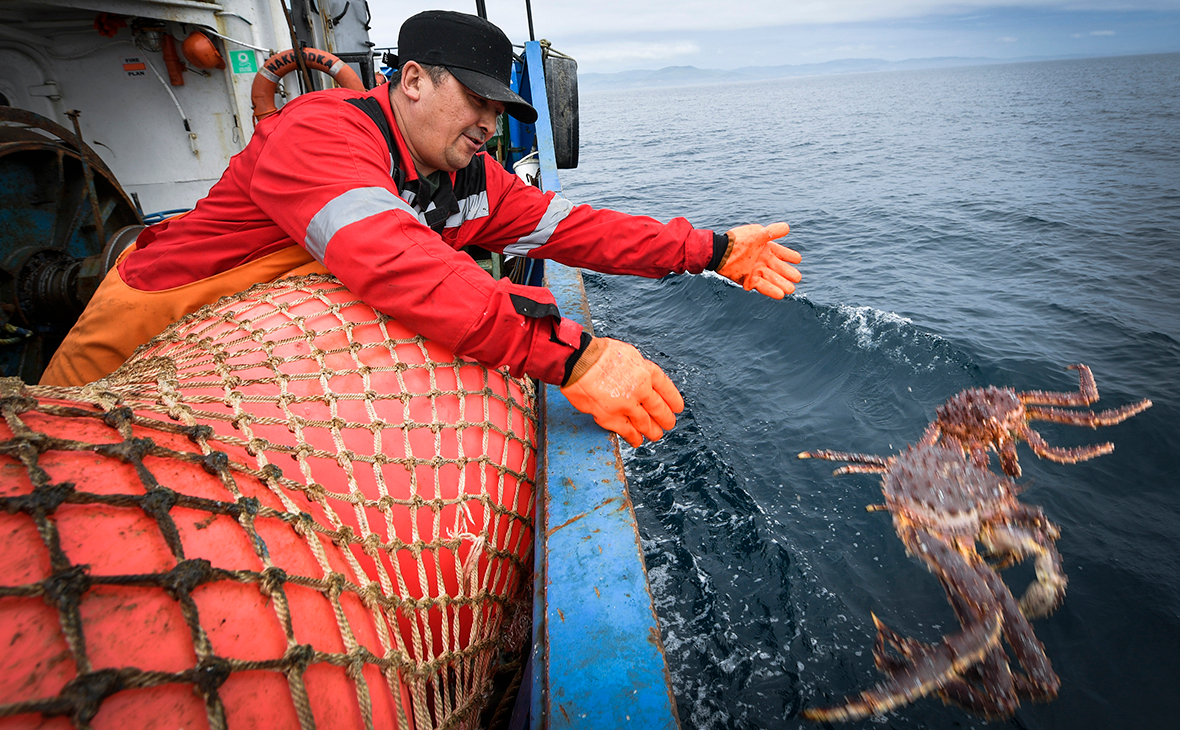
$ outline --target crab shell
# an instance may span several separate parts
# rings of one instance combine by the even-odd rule
[[[981,525],[1001,516],[1014,501],[1017,486],[1011,480],[979,467],[967,459],[961,450],[939,444],[913,446],[897,455],[891,468],[884,472],[882,485],[888,509],[894,514],[931,533],[959,537],[969,537],[977,534]]]
[[[937,421],[943,433],[966,442],[991,442],[1001,446],[1011,435],[1011,431],[1020,429],[1027,421],[1026,406],[1017,393],[1010,389],[990,387],[972,388],[959,393],[937,408]]]

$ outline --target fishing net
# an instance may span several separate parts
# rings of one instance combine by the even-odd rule
[[[35,387],[7,379],[0,393],[0,727],[348,727],[447,728],[473,726],[488,695],[495,657],[527,633],[527,579],[531,572],[536,429],[533,385],[457,357],[367,306],[329,276],[308,276],[255,287],[185,318],[143,347],[116,374],[82,388]]]

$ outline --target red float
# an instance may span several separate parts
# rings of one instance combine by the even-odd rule
[[[474,725],[508,618],[519,608],[531,561],[536,424],[532,385],[456,357],[366,306],[330,277],[312,276],[254,288],[182,320],[143,348],[116,374],[83,388],[32,387],[9,379],[0,392],[0,727],[183,728],[366,727],[423,728]]]

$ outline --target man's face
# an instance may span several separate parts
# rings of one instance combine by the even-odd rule
[[[409,93],[417,95],[412,118],[406,128],[406,141],[420,174],[430,174],[436,170],[453,172],[467,166],[475,153],[496,131],[496,116],[505,110],[502,104],[477,96],[450,74],[445,74],[440,82],[435,83],[427,72],[419,68],[416,79],[408,77],[407,82],[414,87]]]

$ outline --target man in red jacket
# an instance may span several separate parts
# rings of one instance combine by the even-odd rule
[[[329,271],[367,303],[462,356],[560,386],[573,405],[634,445],[661,437],[684,406],[679,393],[664,373],[629,344],[584,333],[580,325],[561,316],[549,290],[493,279],[461,248],[468,245],[517,256],[550,259],[603,272],[653,277],[712,269],[752,290],[780,299],[799,282],[798,253],[771,242],[789,232],[786,224],[740,226],[724,234],[695,229],[681,217],[667,223],[579,205],[522,183],[479,149],[495,134],[497,114],[506,113],[531,124],[537,112],[508,87],[512,50],[508,38],[495,26],[473,15],[429,10],[405,21],[399,36],[399,73],[392,82],[365,93],[337,89],[300,96],[257,125],[253,138],[203,200],[187,216],[147,229],[107,278],[47,368],[42,384],[82,384],[109,374],[137,347],[175,320],[216,299],[259,282],[315,271]]]

